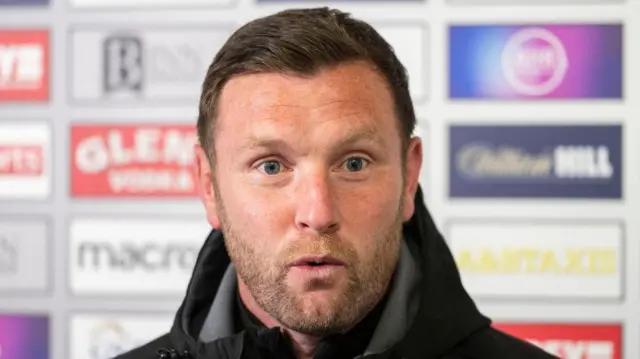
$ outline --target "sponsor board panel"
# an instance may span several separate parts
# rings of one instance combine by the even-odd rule
[[[128,104],[144,102],[165,103],[190,103],[197,104],[203,80],[209,66],[218,50],[231,33],[229,29],[213,27],[180,26],[164,27],[147,25],[139,28],[129,27],[116,27],[112,25],[97,25],[92,27],[76,26],[70,32],[71,52],[69,61],[72,87],[71,96],[74,101],[109,104]]]
[[[84,215],[71,221],[69,231],[70,268],[69,279],[71,290],[74,295],[117,296],[162,296],[171,297],[183,295],[191,275],[199,251],[211,229],[204,219],[193,218],[157,217],[140,218],[110,217],[92,217]]]
[[[599,323],[522,323],[501,322],[492,324],[495,328],[527,341],[562,359],[622,359],[622,336],[623,332],[621,324]]]
[[[429,46],[428,41],[429,38],[426,24],[406,22],[394,24],[392,23],[374,23],[372,24],[380,34],[393,48],[398,58],[406,68],[409,75],[409,89],[415,102],[424,100],[428,97],[427,74],[429,68],[428,51]]]
[[[0,200],[43,200],[48,198],[51,190],[51,174],[52,156],[51,151],[52,147],[51,130],[49,124],[43,121],[2,121],[0,125]]]
[[[235,4],[238,0],[138,0],[134,1],[120,0],[69,0],[71,7],[88,9],[97,8],[138,8],[151,10],[164,7],[179,8],[189,9],[195,7],[201,8],[204,7],[225,7]]]
[[[49,62],[50,58],[49,29],[7,29],[0,29],[0,103],[9,102],[45,102],[49,100]]]
[[[511,100],[572,99],[623,99],[623,25],[618,23],[550,24],[531,24],[452,25],[449,29],[449,97],[453,99]]]
[[[146,343],[168,332],[171,328],[173,321],[173,316],[167,315],[107,313],[90,314],[85,313],[81,314],[72,314],[70,321],[70,338],[69,359],[110,359]]]
[[[49,287],[50,262],[49,253],[49,223],[43,219],[21,218],[9,218],[0,216],[0,291],[30,291],[45,292]]]
[[[449,125],[449,196],[453,198],[593,198],[618,199],[622,198],[623,161],[622,156],[622,125]]]
[[[622,222],[563,222],[511,220],[453,220],[446,224],[449,245],[461,275],[464,286],[473,297],[480,299],[516,299],[531,300],[568,299],[585,301],[620,300],[624,297],[624,230]]]
[[[50,359],[49,324],[49,317],[44,315],[22,314],[3,314],[0,314],[0,353],[2,358],[13,359]]]
[[[103,124],[76,124],[71,125],[71,197],[196,197],[198,193],[193,169],[194,157],[194,145],[197,141],[195,125],[162,123],[152,124],[119,123]]]

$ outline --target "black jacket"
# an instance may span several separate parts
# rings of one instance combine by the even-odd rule
[[[490,319],[482,315],[463,287],[458,271],[451,253],[424,204],[421,189],[417,190],[414,215],[403,227],[404,241],[399,263],[380,319],[366,352],[356,358],[361,359],[548,359],[557,358],[528,343],[492,328]],[[212,231],[200,252],[183,302],[177,312],[173,326],[169,333],[114,359],[263,359],[252,347],[252,337],[244,328],[234,328],[230,307],[235,297],[235,275],[219,231]]]

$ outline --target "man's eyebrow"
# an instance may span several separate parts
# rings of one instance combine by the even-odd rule
[[[338,142],[337,147],[346,147],[361,141],[371,141],[375,142],[380,146],[384,145],[383,139],[380,137],[379,132],[374,126],[366,126],[364,127],[356,128],[348,130],[345,137]]]
[[[378,146],[383,146],[384,142],[375,127],[371,126],[366,126],[347,130],[346,135],[336,143],[335,147],[340,148],[347,147],[361,141],[374,141]],[[291,147],[285,140],[269,136],[258,136],[252,135],[239,147],[238,152],[249,150],[254,150],[262,148],[277,149],[281,151],[290,151]]]
[[[252,135],[238,148],[238,152],[249,150],[253,150],[263,148],[280,149],[284,151],[290,149],[290,147],[284,140],[277,138],[269,137],[265,136],[263,137]]]

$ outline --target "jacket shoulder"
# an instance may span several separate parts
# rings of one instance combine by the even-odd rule
[[[159,349],[168,347],[170,345],[169,336],[168,332],[167,334],[160,336],[141,346],[132,349],[112,359],[157,359],[157,352]]]
[[[471,359],[484,359],[488,358],[513,359],[561,359],[528,342],[491,327],[488,327],[471,335],[453,351],[453,355],[445,358],[456,359],[460,358]]]

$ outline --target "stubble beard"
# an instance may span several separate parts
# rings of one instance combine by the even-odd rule
[[[384,296],[397,263],[402,235],[402,206],[400,205],[391,226],[373,231],[375,238],[369,242],[374,246],[373,253],[368,262],[360,261],[355,251],[334,237],[314,239],[296,242],[280,253],[275,261],[265,257],[259,248],[248,244],[261,242],[244,238],[229,220],[225,212],[220,195],[216,196],[218,213],[227,250],[240,279],[244,282],[256,303],[267,313],[285,328],[300,333],[319,337],[346,332],[366,316]],[[316,301],[311,292],[300,293],[287,286],[288,261],[307,253],[323,253],[330,254],[347,262],[347,283],[343,290],[335,290],[327,301]],[[307,285],[314,286],[314,282]]]

